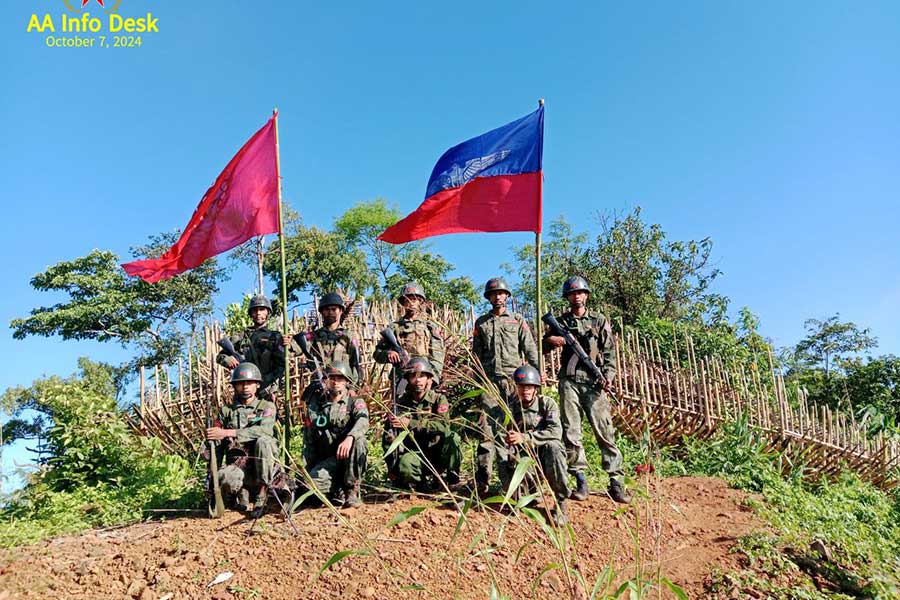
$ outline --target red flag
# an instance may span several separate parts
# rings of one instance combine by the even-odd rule
[[[151,284],[197,267],[209,258],[239,245],[254,236],[279,232],[278,205],[278,174],[275,139],[276,115],[271,118],[236,154],[204,195],[178,241],[158,259],[139,260],[121,265],[129,275],[138,276]]]

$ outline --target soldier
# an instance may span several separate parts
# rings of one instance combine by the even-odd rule
[[[411,282],[403,286],[399,295],[399,300],[404,309],[404,315],[390,326],[400,345],[410,357],[416,356],[427,357],[433,371],[434,386],[439,385],[444,363],[444,344],[440,328],[437,324],[424,316],[425,293],[421,285]],[[384,339],[380,339],[374,351],[374,359],[380,364],[393,363],[392,379],[395,383],[397,396],[402,394],[405,383],[403,376],[404,358],[401,354],[391,349]]]
[[[254,506],[251,516],[255,518],[261,515],[267,500],[267,490],[272,485],[276,475],[276,457],[279,451],[279,445],[274,435],[274,425],[276,421],[276,408],[274,403],[256,396],[263,378],[255,364],[245,362],[240,364],[232,371],[231,382],[234,392],[233,405],[222,407],[217,425],[206,430],[206,438],[216,442],[227,441],[219,445],[224,457],[225,466],[219,470],[219,482],[223,492],[229,496],[234,507],[240,510],[247,510],[251,495],[255,495]]]
[[[324,294],[318,303],[318,310],[322,318],[322,325],[310,333],[302,332],[296,335],[306,335],[310,343],[310,350],[321,366],[341,362],[348,364],[357,383],[365,382],[365,376],[359,354],[359,340],[357,336],[342,327],[342,319],[345,309],[343,300],[339,294],[333,292]],[[299,354],[302,351],[298,343],[285,335],[284,344],[291,344],[292,352]]]
[[[438,473],[445,472],[445,481],[449,487],[459,484],[462,458],[461,440],[458,434],[451,429],[449,414],[449,404],[446,397],[432,390],[434,372],[428,360],[423,357],[414,357],[408,363],[405,369],[407,385],[404,393],[387,416],[383,446],[386,452],[399,431],[408,430],[408,434],[401,445],[390,454],[385,455],[389,476],[401,487],[416,488],[422,491],[432,491],[436,486],[431,477],[432,473],[425,463],[426,459]]]
[[[509,286],[503,278],[495,277],[485,283],[484,296],[492,305],[492,310],[478,318],[475,323],[473,338],[473,352],[480,362],[486,374],[497,388],[504,403],[512,394],[510,379],[516,369],[526,362],[537,370],[539,364],[536,344],[525,318],[518,314],[508,312],[506,306],[510,293]],[[480,395],[481,409],[479,424],[482,431],[481,441],[477,451],[476,483],[480,494],[486,494],[490,480],[495,454],[494,441],[498,424],[503,421],[504,409],[492,394],[484,393]]]
[[[628,503],[630,499],[624,488],[623,458],[615,442],[616,433],[612,421],[608,396],[616,371],[614,344],[610,325],[605,316],[598,311],[587,309],[586,304],[590,294],[588,283],[583,277],[571,276],[564,282],[562,295],[569,303],[570,309],[558,318],[559,323],[570,332],[603,373],[603,380],[596,382],[571,348],[565,345],[565,338],[549,334],[544,337],[545,349],[563,347],[559,380],[559,391],[564,440],[569,471],[576,476],[577,486],[570,496],[576,500],[585,500],[588,495],[588,486],[585,474],[588,465],[582,443],[582,411],[586,416],[602,453],[602,465],[610,478],[608,493],[615,502]]]
[[[251,298],[248,312],[254,326],[230,337],[236,352],[242,356],[244,360],[257,366],[262,375],[262,381],[259,392],[261,397],[270,399],[284,373],[285,367],[285,357],[281,334],[265,327],[272,312],[272,304],[264,295],[256,295]],[[217,354],[217,363],[230,369],[236,368],[240,361],[223,350]]]
[[[519,458],[530,454],[538,460],[542,471],[555,495],[556,507],[554,519],[558,526],[567,523],[566,502],[568,496],[566,454],[562,442],[562,431],[557,403],[553,399],[541,394],[541,378],[538,370],[530,365],[523,365],[514,371],[515,394],[510,397],[509,407],[511,416],[511,422],[498,450],[498,462],[500,478],[505,490],[509,488]]]
[[[313,482],[320,492],[331,497],[336,505],[342,505],[346,508],[354,508],[361,505],[360,484],[367,462],[367,449],[366,436],[369,426],[368,410],[365,402],[350,392],[350,386],[353,382],[353,373],[346,363],[338,361],[327,366],[325,388],[311,397],[306,408],[303,452],[304,462]]]

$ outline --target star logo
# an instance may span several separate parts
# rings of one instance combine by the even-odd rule
[[[82,0],[81,7],[84,8],[90,1],[91,0]],[[103,0],[96,0],[97,2],[100,6],[105,8],[104,5]]]

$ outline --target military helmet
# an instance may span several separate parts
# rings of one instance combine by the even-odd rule
[[[248,309],[248,314],[251,314],[254,308],[261,307],[268,309],[270,316],[273,311],[271,302],[266,296],[262,295],[255,295],[251,298]]]
[[[434,377],[434,370],[429,360],[424,357],[412,357],[404,367],[404,375],[407,376],[414,373],[424,373]]]
[[[419,284],[415,282],[409,282],[402,287],[397,297],[412,296],[420,296],[423,300],[426,298],[424,288]]]
[[[344,302],[342,297],[338,294],[333,292],[329,292],[322,296],[318,304],[318,310],[320,311],[324,308],[328,306],[337,306],[344,310],[345,308]]]
[[[243,381],[254,381],[260,383],[262,382],[262,376],[260,370],[254,363],[248,362],[243,362],[233,369],[230,381],[232,384]]]
[[[511,294],[508,284],[504,278],[500,277],[495,277],[488,280],[485,285],[483,295],[485,299],[489,299],[489,292],[504,291],[508,294]]]
[[[514,372],[513,377],[515,384],[522,385],[526,385],[541,386],[541,376],[537,369],[530,365],[525,365],[518,367]]]
[[[355,379],[353,372],[348,364],[343,361],[334,361],[325,368],[325,373],[326,377],[342,376],[352,383],[356,380]]]
[[[570,293],[578,291],[584,291],[590,294],[591,292],[587,280],[580,276],[572,276],[565,280],[562,290],[562,297],[566,298]]]

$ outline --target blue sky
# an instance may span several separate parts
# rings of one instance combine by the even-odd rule
[[[881,341],[879,352],[900,353],[900,249],[895,231],[900,220],[900,5],[894,2],[759,2],[537,3],[452,3],[161,2],[122,0],[120,14],[157,16],[160,32],[142,36],[141,48],[47,48],[42,33],[25,31],[32,13],[63,14],[63,0],[26,0],[9,4],[0,27],[0,116],[4,219],[2,321],[0,389],[29,382],[44,373],[70,374],[79,354],[112,361],[126,357],[116,346],[38,338],[13,341],[8,320],[58,300],[32,291],[28,280],[49,265],[101,248],[124,255],[149,235],[185,225],[202,194],[242,143],[279,107],[284,194],[308,223],[324,227],[356,201],[383,196],[407,213],[420,204],[433,163],[449,146],[533,111],[538,98],[546,98],[544,223],[560,214],[590,231],[596,212],[642,208],[647,220],[660,223],[673,239],[712,237],[716,264],[724,272],[715,289],[761,316],[763,334],[784,346],[802,336],[804,319],[834,314],[871,328]],[[498,272],[512,246],[529,241],[529,233],[435,237],[432,247],[479,283]],[[218,300],[221,306],[253,287],[253,272],[239,271]]]

